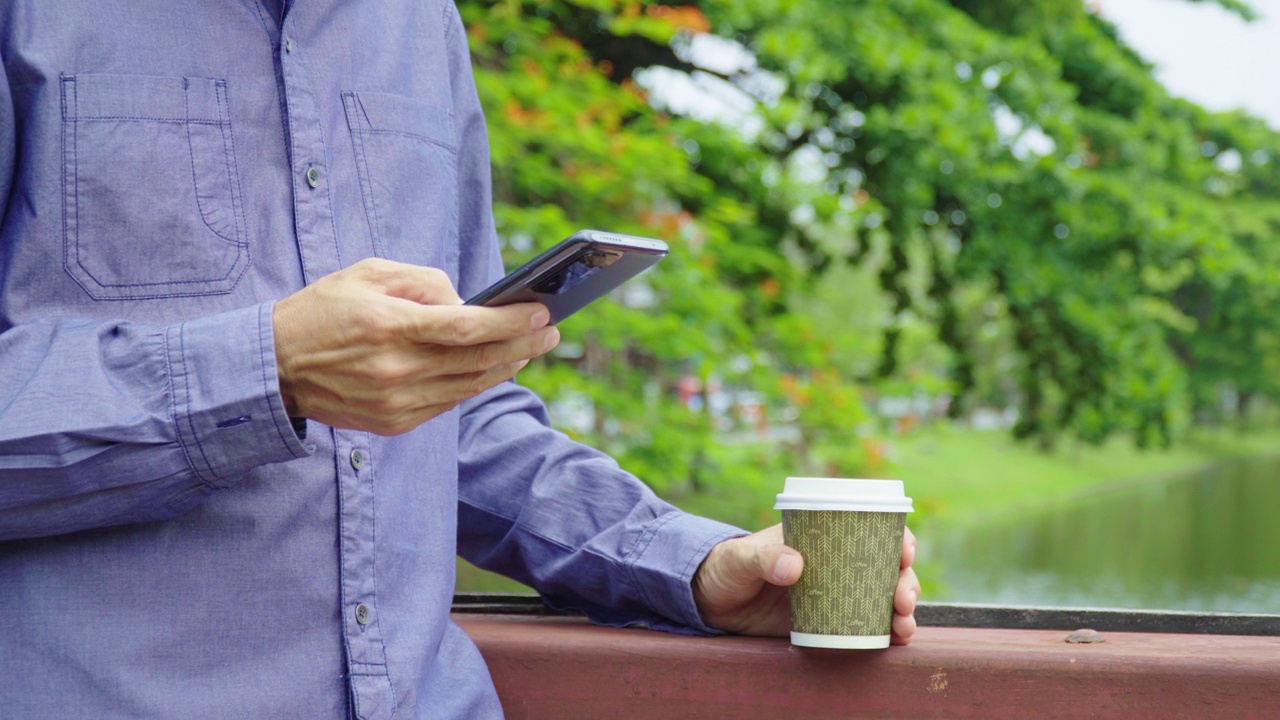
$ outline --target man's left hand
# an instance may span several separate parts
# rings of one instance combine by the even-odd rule
[[[786,636],[791,628],[787,588],[799,580],[804,561],[799,552],[783,544],[782,526],[779,524],[748,536],[726,540],[712,549],[694,577],[693,590],[699,612],[707,625],[727,632],[750,635]],[[916,630],[914,611],[920,592],[920,584],[911,566],[916,556],[916,540],[911,530],[905,529],[899,578],[894,597],[895,613],[892,622],[892,644],[906,645]]]

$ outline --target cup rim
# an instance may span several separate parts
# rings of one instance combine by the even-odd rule
[[[782,510],[828,510],[913,513],[912,498],[905,496],[903,481],[896,480],[844,478],[787,477],[783,491],[777,495],[775,509]]]

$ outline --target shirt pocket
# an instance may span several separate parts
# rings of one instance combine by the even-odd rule
[[[456,282],[459,250],[457,246],[458,203],[457,162],[452,113],[447,108],[414,98],[379,92],[346,92],[342,97],[353,145],[361,191],[375,254],[383,258],[442,269]]]
[[[64,265],[90,296],[104,300],[138,299],[230,293],[250,261],[224,80],[215,79],[94,74],[62,76],[63,133]]]

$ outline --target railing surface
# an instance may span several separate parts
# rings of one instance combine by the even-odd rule
[[[1084,608],[1046,608],[969,604],[922,603],[918,605],[916,616],[919,626],[1010,629],[1070,630],[1088,627],[1100,631],[1263,636],[1280,637],[1280,615],[1129,610]],[[454,596],[453,610],[458,613],[539,616],[574,616],[578,614],[549,608],[537,595],[518,595],[495,593],[459,593]]]
[[[454,619],[475,639],[488,663],[509,719],[533,719],[839,718],[1280,718],[1280,617],[1072,610],[1041,610],[922,604],[920,629],[911,645],[878,652],[798,649],[784,639],[732,637],[705,638],[593,626],[582,619],[547,610],[537,598],[469,595],[456,598]],[[1069,632],[1083,627],[1099,630],[1104,643],[1066,643]],[[1013,622],[1018,629],[990,627],[997,622]],[[934,621],[960,623],[969,627],[941,627]],[[1249,628],[1269,635],[1242,634]]]

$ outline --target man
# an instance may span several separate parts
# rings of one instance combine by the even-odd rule
[[[470,309],[458,303],[502,274],[490,210],[487,142],[460,21],[448,0],[367,3],[333,0],[5,0],[0,18],[0,197],[7,198],[0,233],[0,604],[10,627],[0,645],[0,715],[18,718],[121,717],[242,718],[487,718],[502,714],[482,660],[466,635],[448,620],[456,554],[534,585],[551,601],[580,608],[596,621],[685,631],[786,632],[785,586],[798,579],[802,561],[773,528],[755,535],[674,510],[600,454],[552,431],[539,400],[507,379],[559,341],[541,305]],[[908,537],[894,627],[900,643],[914,632],[914,541]]]

